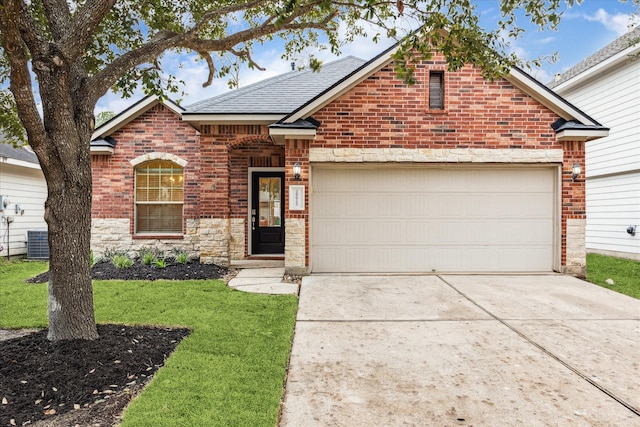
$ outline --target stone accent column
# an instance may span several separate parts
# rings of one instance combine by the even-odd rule
[[[309,140],[286,140],[285,145],[285,267],[286,274],[304,275],[309,273],[309,216],[308,212],[309,206],[309,174],[310,170],[309,155]],[[304,185],[305,192],[304,210],[289,210],[289,185]],[[297,161],[301,166],[301,176],[299,180],[295,180],[293,174],[293,166]]]
[[[240,260],[244,259],[245,255],[245,248],[246,234],[245,232],[246,228],[245,224],[246,222],[244,218],[231,218],[231,225],[230,234],[231,238],[230,243],[230,260]]]
[[[220,266],[228,267],[230,264],[229,243],[230,233],[230,220],[227,218],[200,219],[200,233],[201,237],[200,252],[200,260],[204,263],[213,263]]]
[[[585,245],[586,208],[585,169],[585,141],[568,141],[563,143],[564,153],[562,171],[562,248],[561,252],[562,266],[562,272],[580,277],[586,277],[586,252]],[[579,176],[574,180],[571,176],[574,163],[580,164],[582,170]]]

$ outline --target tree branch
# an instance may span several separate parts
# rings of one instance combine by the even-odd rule
[[[17,109],[22,123],[27,133],[30,143],[34,148],[45,143],[46,135],[42,120],[38,112],[33,94],[31,77],[28,65],[30,57],[21,34],[21,17],[27,14],[26,7],[21,0],[5,0],[0,3],[0,33],[4,51],[10,66],[10,89],[13,94]]]
[[[60,41],[61,48],[70,61],[74,61],[82,55],[86,45],[89,43],[96,30],[112,8],[117,0],[87,0],[85,4],[81,7],[72,21],[64,37]],[[50,0],[53,1],[58,1],[66,3],[66,0]]]

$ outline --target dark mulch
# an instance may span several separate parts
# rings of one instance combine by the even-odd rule
[[[65,341],[51,344],[46,338],[46,330],[0,342],[0,426],[25,425],[44,427],[58,427],[81,426],[102,427],[118,425],[123,410],[130,401],[144,386],[181,340],[188,334],[189,330],[115,325],[99,325],[98,330],[100,337],[93,341]],[[164,268],[136,263],[128,269],[118,269],[109,262],[97,262],[92,270],[93,279],[142,280],[167,279],[178,280],[226,278],[230,270],[211,264],[203,264],[195,259],[186,264],[171,262]],[[30,283],[42,283],[48,281],[48,272],[27,280]]]
[[[198,261],[200,260],[192,260],[187,263],[183,264],[167,259],[167,263],[164,268],[160,268],[154,265],[148,265],[142,264],[138,259],[130,268],[119,269],[109,261],[101,261],[96,263],[92,269],[92,278],[98,280],[190,280],[217,279],[226,277],[229,273],[229,269],[212,264],[205,264]],[[49,273],[46,272],[27,280],[28,283],[42,283],[47,282]]]
[[[116,422],[125,405],[159,368],[181,340],[190,332],[186,329],[170,329],[146,327],[111,325],[98,325],[99,338],[93,341],[71,340],[54,343],[47,340],[47,330],[39,331],[23,337],[3,341],[0,356],[0,425],[29,425],[38,420],[50,420],[40,425],[62,426],[89,425],[111,426]]]

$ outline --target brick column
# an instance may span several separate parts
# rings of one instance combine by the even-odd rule
[[[309,140],[286,140],[285,145],[285,260],[285,269],[288,274],[304,275],[309,273],[309,216],[308,212],[309,206],[309,174],[310,170],[309,155]],[[305,189],[304,210],[289,210],[289,185],[304,185]],[[297,161],[301,166],[301,180],[294,180],[293,167]]]
[[[586,217],[585,161],[585,141],[568,141],[563,143],[564,151],[562,175],[562,272],[580,277],[586,277],[586,246],[585,239]],[[581,165],[582,171],[575,181],[572,178],[572,170],[575,163]]]
[[[201,158],[200,185],[201,190],[200,201],[200,257],[202,262],[209,263],[214,263],[221,266],[230,266],[230,210],[229,187],[229,153],[228,144],[212,137],[202,135]]]

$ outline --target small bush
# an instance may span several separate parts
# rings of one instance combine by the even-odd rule
[[[156,257],[153,253],[149,252],[146,252],[142,257],[142,263],[145,265],[149,265],[156,262]]]
[[[189,262],[189,256],[186,252],[182,251],[175,255],[175,261],[181,264],[185,264]]]
[[[138,253],[138,258],[142,260],[151,256],[152,256],[154,261],[159,258],[164,258],[164,251],[161,249],[157,247],[149,247],[143,246],[137,251]]]
[[[166,266],[166,262],[164,258],[160,258],[155,261],[155,263],[156,267],[161,268],[165,268]]]
[[[93,250],[90,250],[90,267],[93,267],[96,261],[95,256]]]
[[[106,248],[104,252],[103,253],[103,257],[105,260],[109,260],[113,261],[114,257],[121,256],[127,256],[128,258],[128,251],[126,250],[120,250],[113,248]]]
[[[120,255],[116,255],[111,258],[112,263],[119,269],[124,269],[128,268],[132,266],[134,262],[128,255],[124,255],[118,254]]]

